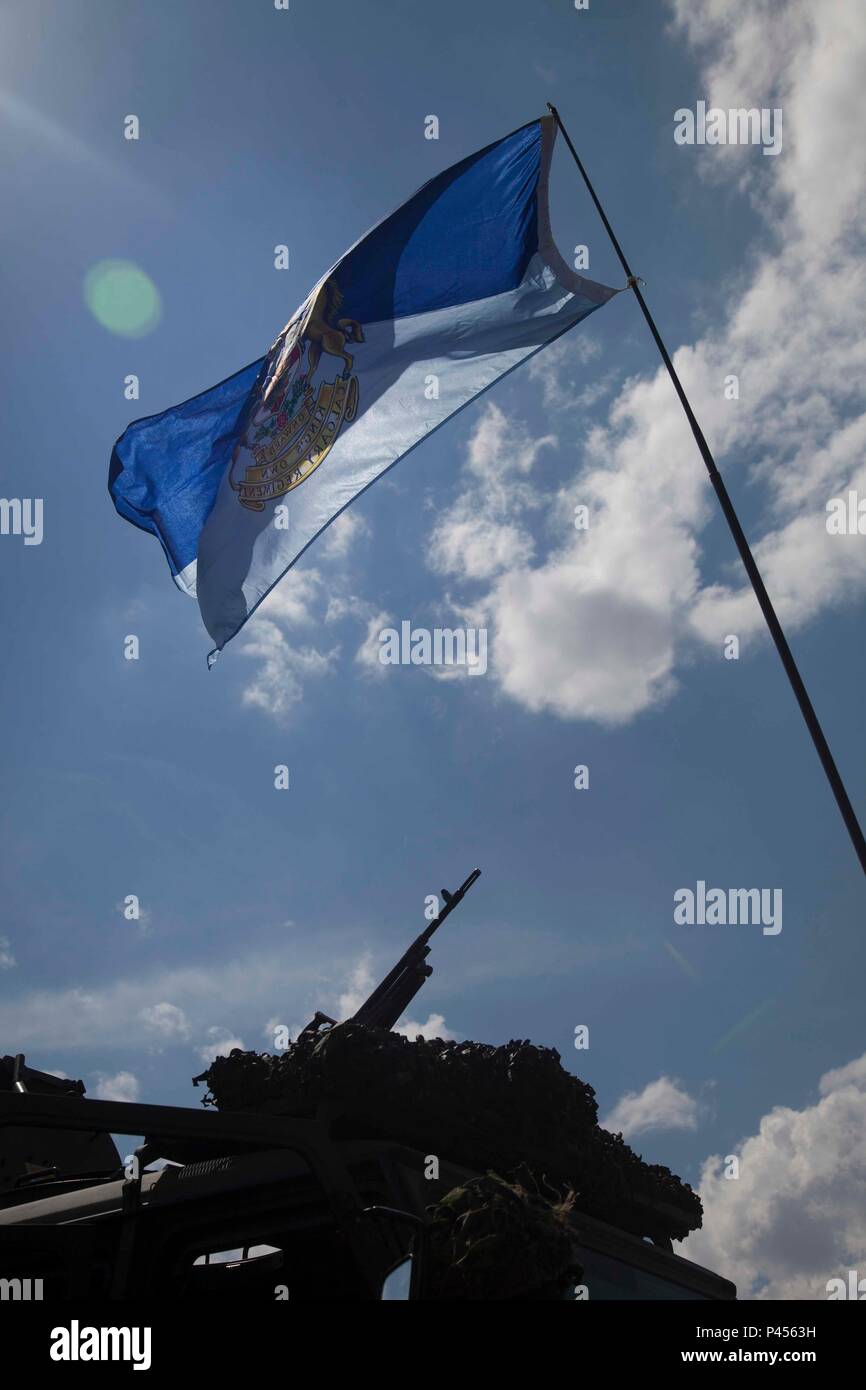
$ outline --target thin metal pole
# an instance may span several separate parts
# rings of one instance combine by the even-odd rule
[[[824,734],[724,483],[666,348],[643,297],[641,291],[581,161],[556,108],[547,103],[582,177],[609,236],[677,393],[731,532],[835,798],[862,868],[866,875],[866,841]]]

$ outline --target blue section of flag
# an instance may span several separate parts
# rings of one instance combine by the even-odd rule
[[[282,575],[347,505],[440,425],[527,357],[606,302],[616,292],[574,273],[552,243],[546,189],[556,128],[551,117],[531,122],[435,177],[357,242],[319,282],[264,356],[215,387],[178,406],[130,425],[115,445],[108,481],[119,513],[159,538],[180,588],[196,593],[205,625],[219,648],[236,634]],[[273,528],[274,504],[291,497],[292,527]]]
[[[371,231],[339,261],[339,284],[344,300],[343,312],[363,323],[373,323],[444,308],[498,294],[517,287],[538,247],[537,190],[540,169],[541,127],[536,120],[436,176]]]
[[[266,359],[262,357],[212,388],[160,414],[143,418],[129,425],[113,449],[109,474],[109,490],[119,514],[159,538],[175,577],[196,558],[200,533],[210,511],[244,421],[245,411]]]
[[[340,287],[344,298],[343,313],[367,323],[397,318],[487,297],[518,285],[537,246],[537,195],[541,150],[541,125],[535,120],[435,177],[357,243],[339,263]],[[132,423],[116,443],[111,459],[109,490],[119,514],[159,538],[175,577],[196,559],[198,540],[238,438],[265,359],[261,358],[206,392],[161,413]]]

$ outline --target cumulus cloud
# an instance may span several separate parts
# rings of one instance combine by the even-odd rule
[[[376,983],[372,971],[370,954],[365,952],[352,969],[348,983],[339,996],[337,1003],[337,1016],[339,1021],[343,1021],[354,1014],[372,991]]]
[[[181,1043],[196,1034],[203,1035],[215,1012],[246,1026],[246,1018],[259,1019],[263,1009],[291,1009],[293,1015],[306,1009],[312,986],[322,987],[320,962],[314,942],[301,941],[289,961],[284,952],[249,952],[241,959],[228,959],[218,964],[193,964],[143,972],[95,986],[29,990],[0,1003],[0,1031],[16,1040],[21,1050],[42,1048],[60,1051],[79,1048],[133,1048]],[[337,979],[344,968],[338,955],[333,967]]]
[[[831,537],[826,530],[826,501],[852,487],[864,496],[866,424],[861,390],[866,354],[866,272],[862,256],[862,228],[866,211],[866,179],[861,161],[851,157],[853,132],[861,127],[866,108],[862,74],[866,58],[866,12],[860,6],[814,6],[807,0],[760,0],[745,14],[711,0],[674,0],[675,25],[709,57],[705,75],[708,102],[723,107],[750,105],[745,93],[760,93],[760,104],[781,106],[786,124],[783,154],[774,161],[770,180],[743,146],[718,147],[722,159],[701,162],[702,169],[732,172],[757,200],[772,232],[772,252],[761,258],[717,341],[700,345],[718,361],[723,354],[742,380],[742,399],[731,413],[734,427],[724,435],[726,448],[747,450],[766,489],[768,528],[755,553],[782,620],[796,628],[830,605],[862,592],[866,578],[866,555],[857,537]],[[763,622],[756,604],[738,576],[732,584],[712,584],[701,592],[692,619],[697,634],[715,644],[726,630],[748,635]]]
[[[322,577],[320,571],[314,568],[294,568],[287,573],[262,601],[252,622],[262,618],[275,624],[282,623],[293,628],[309,626],[313,623],[317,604],[322,594]]]
[[[93,1092],[93,1098],[112,1101],[131,1102],[138,1100],[140,1090],[139,1083],[134,1074],[128,1071],[120,1071],[113,1076],[97,1072]]]
[[[262,1031],[268,1047],[273,1050],[275,1043],[275,1036],[279,1030],[288,1027],[284,1020],[275,1015],[267,1020]],[[289,1029],[290,1037],[294,1037],[296,1035],[294,1030]]]
[[[693,1130],[697,1128],[699,1110],[698,1102],[674,1079],[662,1075],[639,1092],[629,1092],[622,1096],[608,1116],[599,1123],[612,1133],[621,1133],[627,1140],[652,1130]]]
[[[703,66],[681,101],[691,105],[698,91],[712,106],[780,106],[784,116],[783,152],[768,160],[754,146],[679,146],[675,155],[709,198],[723,196],[712,184],[733,184],[763,220],[749,263],[732,274],[720,318],[694,342],[678,346],[673,361],[737,498],[751,482],[761,517],[749,525],[755,553],[781,618],[791,631],[866,590],[866,550],[859,536],[828,536],[825,504],[851,489],[866,497],[866,414],[863,391],[866,362],[866,260],[862,255],[866,174],[850,148],[866,117],[866,8],[807,0],[755,0],[746,13],[726,0],[667,0],[672,33],[689,45]],[[446,601],[457,612],[471,604],[490,626],[493,674],[505,694],[532,711],[617,725],[666,702],[676,689],[680,671],[702,647],[718,651],[731,632],[745,648],[764,623],[735,553],[722,573],[702,573],[700,537],[718,513],[685,418],[663,368],[629,380],[581,443],[580,467],[558,494],[529,483],[541,453],[558,445],[555,434],[539,437],[492,403],[477,416],[460,491],[433,528],[428,556],[430,569],[469,592],[448,593]],[[283,720],[302,697],[305,682],[332,671],[340,651],[320,642],[326,625],[350,616],[368,629],[355,660],[369,674],[383,675],[374,641],[384,621],[374,606],[345,588],[346,557],[367,528],[360,513],[350,509],[333,524],[315,551],[329,581],[316,568],[290,572],[251,622],[242,650],[258,664],[244,702]],[[591,327],[565,336],[531,359],[525,375],[539,384],[545,409],[560,428],[599,404],[618,380],[618,369],[602,369]],[[575,532],[570,512],[577,501],[590,507],[590,529]],[[739,378],[740,399],[725,399],[724,382],[732,373]],[[547,522],[549,549],[543,549],[533,519]]]
[[[254,673],[243,689],[242,702],[282,723],[302,698],[307,683],[331,673],[340,655],[340,646],[320,640],[325,627],[348,618],[363,623],[370,619],[372,606],[349,589],[345,572],[347,556],[360,538],[370,533],[368,524],[361,514],[348,510],[331,523],[316,551],[325,570],[313,567],[292,568],[264,599],[245,629],[239,646],[242,654],[256,663]]]
[[[825,504],[852,489],[866,497],[866,416],[863,387],[866,359],[866,262],[862,254],[866,175],[850,147],[866,116],[866,8],[797,0],[757,0],[746,14],[722,0],[670,0],[673,25],[705,62],[698,89],[711,105],[784,107],[784,152],[769,160],[751,146],[679,147],[677,154],[701,178],[733,180],[765,221],[752,261],[733,279],[719,323],[674,353],[675,365],[717,456],[738,486],[750,480],[763,509],[753,548],[781,618],[792,629],[865,592],[866,556],[861,536],[828,536]],[[627,381],[603,420],[586,437],[580,469],[558,496],[528,490],[521,476],[533,462],[526,430],[494,406],[481,415],[470,442],[464,491],[439,524],[432,566],[468,586],[492,626],[493,672],[505,693],[528,709],[616,725],[665,702],[675,690],[682,665],[704,644],[718,651],[729,632],[745,643],[764,623],[735,555],[722,575],[701,573],[700,537],[717,510],[687,422],[664,369]],[[543,383],[547,406],[557,406],[557,382],[586,376],[587,339],[580,328],[534,358],[528,374]],[[562,520],[559,539],[540,557],[526,502]],[[589,529],[576,531],[569,520],[575,502],[589,507]],[[739,378],[740,399],[726,399],[724,385],[731,373]],[[735,474],[745,458],[750,476]]]
[[[194,964],[146,972],[98,986],[32,990],[0,1003],[0,1032],[15,1039],[20,1048],[72,1051],[81,1048],[107,1050],[175,1046],[201,1039],[194,1049],[208,1061],[219,1051],[244,1046],[239,1035],[260,1034],[262,1017],[267,1018],[266,1032],[269,1048],[274,1046],[273,1029],[286,1023],[293,1038],[318,1008],[342,1020],[354,1013],[377,982],[370,950],[358,955],[355,931],[347,930],[343,936],[331,938],[328,970],[322,970],[321,945],[314,937],[300,938],[289,959],[283,949],[273,952],[247,951],[243,957],[211,965]],[[448,1037],[440,1016],[432,1012],[425,1023],[400,1022],[402,1028]],[[515,953],[505,953],[498,966],[486,960],[484,974],[523,969]],[[227,1020],[223,1026],[212,1025],[214,1016]],[[382,971],[394,962],[382,957]],[[70,1074],[77,1074],[65,1058]]]
[[[115,908],[124,917],[124,921],[131,923],[143,936],[149,932],[152,920],[152,914],[150,910],[139,903],[137,907],[137,916],[128,918],[127,913],[130,906],[123,898],[115,904]]]
[[[409,1019],[400,1020],[393,1031],[413,1040],[419,1036],[428,1039],[457,1040],[459,1036],[447,1027],[442,1014],[431,1013],[423,1024]]]
[[[550,711],[564,718],[581,717],[609,724],[624,722],[646,707],[664,699],[674,689],[674,626],[671,614],[642,600],[637,590],[630,594],[588,587],[582,567],[566,561],[552,561],[539,569],[509,574],[498,585],[491,598],[496,673],[505,692],[533,712]]]
[[[11,943],[7,937],[0,935],[0,969],[9,969],[14,967],[16,963],[15,958],[11,949]]]
[[[253,620],[241,650],[242,654],[259,662],[255,675],[243,690],[243,703],[261,710],[278,720],[284,719],[295,705],[301,700],[305,681],[313,677],[320,677],[332,669],[339,653],[338,647],[324,652],[312,645],[296,646],[276,622],[257,616]]]
[[[233,1049],[246,1050],[244,1042],[239,1038],[232,1035],[229,1030],[219,1026],[211,1026],[207,1031],[208,1041],[196,1049],[197,1052],[203,1063],[208,1064],[217,1056],[228,1056]]]
[[[383,610],[370,614],[367,620],[365,636],[355,655],[355,660],[361,667],[365,675],[377,679],[383,679],[387,673],[387,667],[379,660],[382,647],[380,635],[383,630],[394,626],[395,621],[392,615]]]
[[[675,637],[682,604],[698,590],[696,545],[690,530],[706,512],[700,477],[694,468],[693,447],[685,422],[668,408],[666,384],[659,379],[633,385],[614,410],[610,427],[592,431],[585,450],[590,467],[573,487],[543,500],[561,520],[560,533],[567,538],[537,565],[528,564],[534,545],[527,535],[518,543],[491,544],[489,536],[503,537],[527,515],[528,504],[520,485],[470,488],[456,506],[476,515],[483,563],[478,563],[470,546],[452,550],[441,540],[438,563],[466,581],[496,575],[491,588],[474,602],[474,611],[492,626],[493,669],[505,693],[532,710],[617,724],[667,697],[674,688]],[[470,477],[493,427],[500,453],[509,430],[507,418],[495,405],[482,414],[470,442]],[[589,530],[577,532],[572,521],[575,498],[589,508]],[[517,427],[518,455],[526,456],[524,431]],[[646,451],[657,455],[648,469]],[[532,492],[532,506],[539,506],[539,494]]]
[[[851,1269],[866,1275],[866,1144],[866,1054],[820,1077],[818,1102],[799,1110],[777,1106],[761,1119],[758,1132],[739,1143],[733,1156],[739,1160],[739,1177],[725,1177],[727,1155],[714,1155],[705,1160],[699,1187],[705,1210],[703,1229],[689,1237],[681,1253],[716,1270],[737,1283],[739,1298],[819,1300],[827,1298],[827,1281],[840,1278],[847,1283]]]
[[[351,550],[361,538],[369,536],[370,530],[368,523],[360,512],[349,508],[338,516],[325,533],[323,544],[324,553],[329,558],[337,560],[345,560]]]
[[[613,381],[609,376],[602,388],[597,372],[587,371],[584,366],[598,356],[601,351],[596,340],[588,335],[570,338],[562,337],[550,345],[543,353],[535,354],[527,364],[528,376],[540,385],[544,404],[549,410],[575,412],[595,400]]]
[[[364,1002],[378,982],[373,972],[370,952],[365,952],[353,966],[347,984],[338,997],[336,1011],[338,1020],[342,1021],[352,1016]],[[423,1023],[405,1017],[399,1020],[393,1031],[412,1039],[420,1035],[426,1039],[437,1038],[452,1040],[459,1036],[446,1027],[443,1014],[431,1012]]]
[[[184,1040],[190,1036],[191,1028],[188,1020],[182,1009],[169,1002],[162,1002],[145,1008],[140,1011],[140,1018],[147,1028],[160,1039],[166,1041]]]
[[[503,571],[529,562],[534,550],[533,538],[518,518],[539,504],[536,494],[525,481],[543,448],[555,446],[557,438],[550,434],[536,440],[507,416],[499,406],[489,402],[481,413],[469,442],[465,488],[448,510],[443,513],[432,534],[428,558],[432,567],[442,574],[457,574],[468,580],[486,580]]]

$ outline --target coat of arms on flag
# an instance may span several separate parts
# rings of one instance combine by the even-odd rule
[[[547,188],[556,125],[550,116],[529,123],[436,176],[362,238],[324,275],[265,356],[188,402],[130,425],[114,446],[108,485],[120,514],[160,538],[178,586],[197,596],[203,620],[218,650],[237,633],[269,591],[343,509],[440,425],[526,359],[600,307],[617,291],[577,274],[552,243]],[[277,505],[291,494],[291,525],[275,526]]]
[[[260,403],[233,453],[230,479],[242,505],[260,512],[270,502],[302,484],[324,460],[338,437],[344,422],[352,422],[358,412],[358,377],[351,375],[354,358],[345,345],[365,342],[362,327],[356,320],[339,316],[343,297],[333,276],[314,292],[310,306],[292,321],[270,355],[272,363]],[[318,380],[317,371],[325,354],[343,361],[342,372],[331,380]]]

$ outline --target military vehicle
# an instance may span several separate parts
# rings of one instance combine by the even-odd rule
[[[278,1057],[233,1050],[193,1080],[209,1086],[202,1109],[86,1099],[84,1085],[31,1069],[21,1055],[0,1058],[0,1290],[5,1298],[179,1300],[220,1297],[276,1300],[733,1299],[732,1283],[673,1252],[673,1243],[701,1224],[698,1196],[666,1169],[646,1164],[617,1137],[599,1128],[593,1090],[561,1067],[557,1052],[517,1040],[500,1047],[403,1037],[392,1030],[431,971],[429,940],[479,877],[476,869],[454,894],[442,891],[443,908],[351,1019],[340,1024],[320,1012]],[[143,1136],[133,1155],[120,1157],[114,1136]]]

